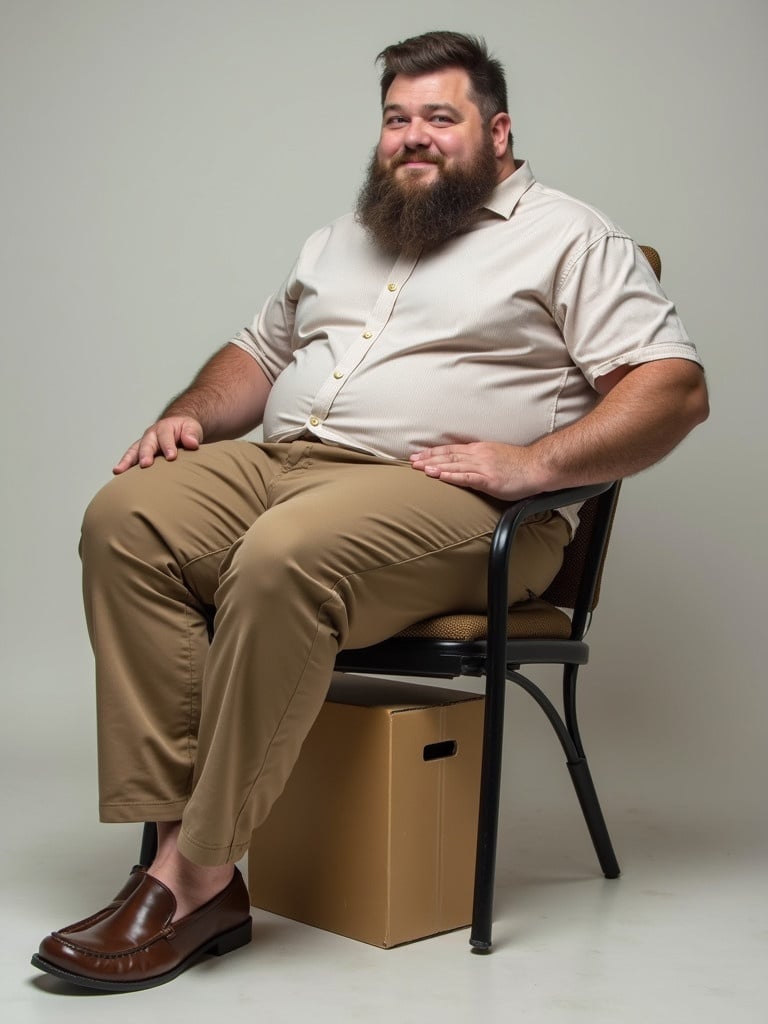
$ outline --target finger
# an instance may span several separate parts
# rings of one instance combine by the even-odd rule
[[[146,431],[139,443],[138,452],[138,465],[142,468],[147,468],[152,465],[157,454],[161,453],[162,451],[155,428],[152,428]]]
[[[194,450],[198,449],[202,441],[202,432],[200,426],[194,422],[183,424],[179,437],[179,441],[185,449]]]
[[[156,439],[156,447],[155,452],[163,455],[167,461],[172,461],[177,457],[180,438],[182,431],[177,424],[169,421],[161,421],[154,427],[154,435]]]
[[[422,462],[426,461],[432,458],[437,458],[464,452],[467,446],[463,445],[442,445],[423,449],[410,456],[411,461]]]
[[[427,475],[434,476],[440,476],[451,473],[455,474],[466,473],[471,473],[478,476],[483,476],[484,474],[481,467],[477,464],[465,460],[461,461],[457,461],[453,462],[447,461],[442,461],[438,463],[429,463],[424,466],[424,471]]]
[[[113,474],[117,475],[124,472],[133,466],[138,462],[138,457],[139,441],[132,444],[112,470]]]
[[[466,452],[454,452],[433,457],[419,464],[425,472],[436,471],[468,471],[484,474],[490,468],[485,460]]]
[[[411,461],[412,468],[416,469],[430,476],[439,476],[442,472],[457,468],[449,456],[444,455],[439,457],[430,457],[423,459],[417,459],[412,456]],[[454,460],[458,456],[453,456]]]
[[[424,449],[410,455],[409,460],[410,458],[411,463],[418,463],[422,462],[431,457],[432,449]]]
[[[437,478],[442,482],[465,488],[477,490],[485,493],[489,493],[489,485],[487,479],[479,473],[465,470],[461,471],[451,470],[443,470],[435,473],[428,472],[428,475]]]

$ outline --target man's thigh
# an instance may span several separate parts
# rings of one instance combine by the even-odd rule
[[[183,581],[204,604],[212,604],[222,560],[234,542],[248,530],[266,507],[269,483],[291,457],[291,446],[262,446],[241,441],[206,444],[196,451],[181,451],[173,462],[158,457],[150,468],[133,468],[113,479],[95,496],[84,516],[82,548],[85,560],[98,561],[99,549],[118,548]]]
[[[270,579],[277,599],[280,593],[291,594],[301,585],[306,593],[329,594],[341,599],[345,608],[344,645],[371,643],[425,617],[455,610],[483,610],[486,600],[486,567],[490,541],[502,504],[495,499],[430,478],[404,463],[388,462],[319,445],[306,444],[304,457],[272,483],[269,507],[237,546],[238,571],[251,579],[255,594]],[[511,600],[520,600],[544,589],[559,567],[568,532],[563,521],[542,521],[523,528],[512,578]]]

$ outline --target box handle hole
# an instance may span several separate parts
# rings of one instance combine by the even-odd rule
[[[450,740],[429,744],[424,747],[423,757],[424,761],[430,761],[455,756],[457,752],[458,745],[456,741]]]

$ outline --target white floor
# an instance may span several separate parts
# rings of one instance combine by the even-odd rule
[[[128,995],[89,994],[63,985],[29,966],[29,959],[45,932],[99,905],[120,883],[137,851],[137,827],[96,825],[91,818],[92,781],[55,770],[45,771],[37,768],[4,773],[3,914],[0,989],[2,1020],[20,1024],[31,1022],[135,1022],[139,1013],[147,1019],[210,1020],[221,1014],[229,1022],[358,1021],[503,1021],[644,1024],[694,1020],[700,1023],[766,1024],[765,978],[768,948],[765,841],[748,816],[697,813],[672,806],[663,810],[607,811],[624,876],[615,882],[601,879],[582,822],[566,787],[541,808],[510,799],[505,808],[496,904],[495,949],[489,957],[469,953],[467,929],[386,951],[254,911],[254,943],[224,958],[207,960],[165,987]]]

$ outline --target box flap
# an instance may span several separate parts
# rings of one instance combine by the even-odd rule
[[[431,686],[421,683],[342,673],[335,673],[326,699],[332,703],[381,708],[387,713],[450,705],[464,701],[483,700],[482,695],[473,692],[449,689],[443,686]]]

